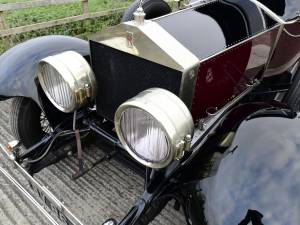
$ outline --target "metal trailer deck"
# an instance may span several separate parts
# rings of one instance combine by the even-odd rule
[[[82,177],[73,182],[71,175],[75,173],[77,168],[77,160],[74,155],[67,158],[54,165],[50,166],[34,176],[34,180],[16,164],[12,161],[7,160],[1,150],[0,158],[0,225],[12,225],[67,224],[73,221],[71,224],[86,225],[101,225],[107,218],[114,218],[119,221],[128,211],[143,190],[144,183],[143,178],[136,174],[130,169],[125,167],[119,162],[113,159],[109,162],[104,162],[98,165]],[[168,206],[151,224],[164,225],[185,224],[183,213],[175,211],[172,206],[174,202],[170,202]],[[4,102],[0,102],[0,144],[3,145],[14,138],[9,134],[8,115],[11,101],[9,100]],[[85,146],[84,155],[86,164],[91,164],[101,158],[104,154],[96,145],[96,143]],[[48,202],[50,197],[53,202]],[[73,219],[71,214],[75,215]]]

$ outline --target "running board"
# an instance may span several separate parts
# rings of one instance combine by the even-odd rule
[[[30,190],[26,190],[26,187],[23,186],[12,176],[3,168],[0,165],[0,172],[8,179],[12,182],[12,183],[18,190],[22,194],[32,203],[33,203],[40,212],[54,225],[61,225],[59,224],[68,225],[83,225],[83,223],[71,213],[69,209],[50,192],[46,187],[42,185],[32,176],[14,160],[11,154],[11,151],[7,149],[4,145],[0,144],[0,148],[3,153],[8,160],[13,163],[15,168],[25,176],[29,184]],[[35,196],[31,195],[30,192],[34,192]],[[55,215],[55,220],[54,218],[52,215]]]

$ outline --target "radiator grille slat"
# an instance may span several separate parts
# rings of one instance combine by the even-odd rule
[[[90,43],[92,64],[98,85],[97,101],[96,101],[98,113],[107,119],[113,121],[114,115],[119,105],[143,91],[150,88],[162,88],[170,91],[178,96],[179,94],[182,76],[182,72],[173,69],[125,52],[120,51],[97,42],[91,41]]]

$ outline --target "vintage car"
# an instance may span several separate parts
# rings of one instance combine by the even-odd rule
[[[183,209],[187,224],[196,225],[299,224],[300,201],[299,196],[299,147],[300,73],[299,67],[300,47],[300,2],[296,0],[220,0],[179,2],[179,9],[172,13],[170,6],[162,0],[134,1],[125,13],[120,24],[92,36],[89,42],[66,36],[46,36],[27,41],[12,48],[0,56],[0,96],[2,100],[13,98],[10,116],[11,130],[16,139],[3,148],[8,157],[29,177],[63,158],[68,156],[70,149],[60,147],[69,144],[76,146],[72,150],[78,154],[78,172],[71,177],[75,180],[89,171],[84,162],[82,139],[95,135],[111,144],[111,150],[106,153],[108,158],[119,156],[135,166],[136,172],[145,176],[145,191],[126,216],[119,222],[109,218],[104,224],[137,225],[148,225],[161,211],[171,199],[176,201],[175,209]],[[54,210],[59,211],[63,222],[68,225],[77,223],[62,204]],[[47,194],[50,202],[52,197]]]

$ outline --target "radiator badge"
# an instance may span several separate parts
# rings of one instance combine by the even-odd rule
[[[103,41],[101,41],[101,43],[107,46],[117,49],[121,51],[127,52],[127,53],[135,55],[139,55],[139,51],[138,50],[134,45],[134,35],[132,32],[126,31],[127,32],[118,37],[111,38]]]
[[[133,40],[134,36],[133,38],[133,33],[128,31],[126,33],[127,47],[130,48],[134,48]]]

